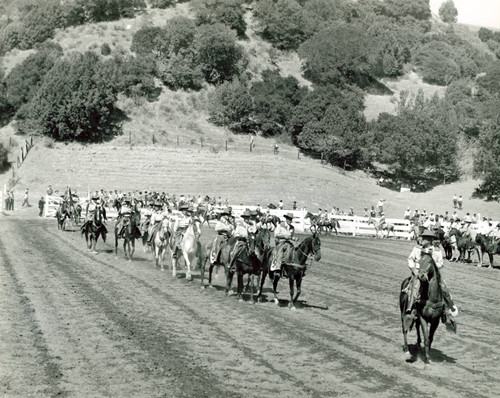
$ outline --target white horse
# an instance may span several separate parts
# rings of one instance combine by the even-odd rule
[[[152,240],[155,259],[155,265],[156,267],[160,266],[162,271],[164,270],[164,255],[169,243],[170,234],[169,221],[168,219],[163,219],[158,229],[156,230],[155,235]]]
[[[200,266],[204,258],[203,247],[199,239],[201,232],[201,221],[197,218],[193,218],[193,220],[186,230],[181,241],[180,247],[172,247],[175,243],[172,241],[171,248],[172,270],[172,275],[176,277],[176,272],[179,256],[175,256],[176,252],[181,252],[187,268],[186,279],[192,281],[191,269],[191,265],[194,259],[198,257],[198,266]]]

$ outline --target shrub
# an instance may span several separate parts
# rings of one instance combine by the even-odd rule
[[[101,54],[105,56],[112,54],[111,53],[111,49],[108,43],[103,43],[100,48]]]
[[[38,126],[40,132],[57,140],[74,140],[84,142],[99,141],[118,133],[118,128],[114,119],[115,103],[119,87],[119,72],[114,61],[100,61],[97,55],[91,52],[83,54],[76,53],[65,59],[59,60],[47,74],[42,85],[29,104],[29,121],[34,125]]]
[[[290,119],[293,113],[294,107],[298,105],[307,93],[307,89],[301,89],[298,85],[298,81],[293,77],[281,77],[278,72],[267,70],[262,73],[263,81],[254,83],[251,90],[254,102],[254,111],[255,119],[264,135],[273,135],[280,134],[286,131]]]
[[[8,151],[1,142],[0,144],[0,172],[3,172],[9,169],[10,167],[10,163],[8,159]]]
[[[199,0],[193,3],[193,7],[196,14],[196,25],[223,23],[236,31],[239,37],[245,37],[246,25],[244,18],[244,14],[242,6],[241,8],[242,0]]]
[[[152,8],[158,8],[163,9],[168,8],[175,5],[176,1],[177,0],[150,0],[150,4]]]
[[[256,131],[256,126],[252,119],[253,105],[252,98],[246,85],[238,80],[231,82],[227,82],[219,85],[210,97],[208,110],[209,114],[209,121],[220,126],[226,126],[234,132],[241,133],[248,133]]]
[[[22,63],[15,66],[11,71],[5,80],[7,100],[16,111],[24,104],[28,102],[36,93],[43,81],[46,74],[63,54],[62,49],[59,45],[52,43],[47,43],[39,48],[37,52],[27,57]]]
[[[163,33],[163,29],[159,27],[145,27],[138,30],[134,35],[132,41],[131,47],[131,51],[140,54],[151,54],[154,52],[159,50],[161,40]]]
[[[210,83],[217,84],[232,80],[234,76],[238,76],[247,66],[247,60],[243,48],[238,44],[235,32],[223,24],[215,24],[211,25],[201,25],[197,29],[193,44],[194,51],[196,55],[196,64],[200,66],[206,81]]]

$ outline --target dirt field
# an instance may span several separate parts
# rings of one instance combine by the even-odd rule
[[[404,361],[398,303],[400,281],[408,274],[406,258],[411,248],[411,242],[341,237],[322,237],[322,259],[309,270],[303,284],[303,293],[297,311],[287,309],[288,288],[285,282],[280,284],[280,305],[269,302],[252,305],[247,295],[243,303],[224,295],[222,271],[216,281],[217,289],[201,289],[198,272],[192,282],[172,277],[170,271],[160,272],[139,246],[134,262],[114,257],[111,244],[99,242],[97,256],[88,252],[79,233],[57,231],[55,219],[40,219],[19,213],[0,218],[0,396],[62,396],[311,397],[358,396],[395,397],[489,397],[500,396],[498,329],[500,318],[498,314],[500,273],[498,269],[479,269],[471,265],[445,263],[444,275],[460,311],[456,336],[439,326],[431,353],[432,365],[426,368],[420,358],[411,364]],[[212,230],[204,229],[202,239],[207,242],[213,235]],[[416,333],[410,333],[410,342],[415,343]],[[270,298],[270,285],[266,285],[266,296]]]

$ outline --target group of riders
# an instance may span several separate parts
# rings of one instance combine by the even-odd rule
[[[164,221],[168,221],[172,253],[176,257],[185,232],[195,219],[202,223],[210,219],[213,209],[210,201],[203,201],[197,204],[194,200],[186,201],[182,194],[178,203],[172,204],[159,198],[146,204],[137,198],[126,196],[114,201],[113,205],[118,211],[117,223],[118,227],[118,238],[122,238],[129,223],[133,225],[133,237],[137,239],[145,236],[145,244],[152,247],[156,235]],[[234,267],[234,260],[242,250],[249,250],[248,243],[248,235],[255,235],[260,228],[267,229],[274,231],[276,243],[276,255],[273,263],[274,269],[279,270],[285,259],[289,257],[291,252],[295,246],[294,228],[292,224],[293,214],[289,212],[283,216],[284,222],[267,212],[246,209],[238,218],[233,215],[231,207],[227,206],[218,213],[217,220],[215,227],[216,235],[209,257],[212,264],[220,264],[220,258],[222,250],[232,236],[235,241],[230,254],[231,261],[230,268]],[[82,231],[92,222],[98,209],[103,220],[107,220],[105,201],[98,195],[93,195],[87,205]],[[103,223],[102,232],[107,233],[107,229]]]

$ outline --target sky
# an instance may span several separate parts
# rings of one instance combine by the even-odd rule
[[[453,0],[458,12],[458,22],[461,23],[470,24],[479,26],[496,28],[500,29],[500,0]],[[431,11],[437,15],[440,7],[444,0],[430,0]]]

